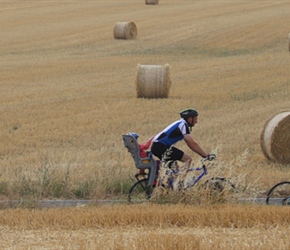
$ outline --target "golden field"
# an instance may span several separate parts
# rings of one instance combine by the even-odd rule
[[[192,206],[180,205],[123,205],[91,207],[70,208],[42,210],[0,210],[1,234],[0,241],[2,249],[150,249],[154,248],[161,249],[260,249],[289,249],[290,240],[289,235],[290,212],[288,207],[245,205]]]
[[[290,4],[286,1],[162,1],[156,6],[145,5],[143,1],[17,1],[0,3],[0,107],[1,111],[0,134],[0,196],[1,200],[28,198],[87,198],[91,199],[126,195],[135,171],[131,157],[123,146],[121,135],[132,130],[140,134],[140,141],[144,141],[178,118],[178,111],[188,107],[195,107],[200,113],[198,124],[193,128],[192,135],[206,151],[218,153],[217,171],[239,183],[247,192],[242,195],[248,197],[263,196],[268,189],[277,182],[289,179],[289,166],[267,161],[260,148],[260,135],[267,120],[277,113],[289,110],[290,84],[288,38],[290,30]],[[135,222],[100,223],[95,220],[93,225],[71,219],[83,214],[79,208],[53,210],[2,210],[0,222],[1,229],[0,244],[5,249],[147,249],[156,246],[160,249],[194,249],[221,249],[274,249],[289,249],[289,224],[283,222],[289,215],[289,209],[257,206],[229,205],[217,224],[187,224],[179,226],[162,220],[162,216],[178,218],[178,214],[188,211],[183,207],[170,207],[174,212],[160,213],[167,210],[154,205],[154,209],[161,218],[158,224],[144,225],[137,220],[141,207],[123,205],[122,211],[105,207],[110,215],[104,218],[118,218],[127,209]],[[172,82],[169,97],[165,99],[148,99],[136,98],[135,83],[137,64],[161,65],[170,64],[170,75]],[[137,40],[117,40],[113,38],[113,27],[117,21],[134,21],[138,29]],[[243,221],[249,222],[246,226],[236,223],[234,227],[220,222],[230,220],[230,211],[242,215]],[[84,208],[88,213],[83,220],[90,221],[102,208]],[[213,213],[211,207],[189,207],[193,211],[203,211],[210,219]],[[66,220],[56,224],[58,214],[67,214],[73,223],[67,224]],[[179,147],[190,153],[184,143],[179,143]],[[200,158],[192,153],[196,166]],[[276,222],[269,219],[273,216],[281,216]],[[49,222],[43,221],[47,213],[51,217]],[[142,210],[150,217],[151,208]],[[217,211],[224,211],[224,206],[216,206]],[[26,217],[34,220],[21,222]]]

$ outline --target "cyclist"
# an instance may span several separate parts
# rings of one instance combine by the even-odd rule
[[[152,143],[151,150],[152,154],[159,158],[159,159],[169,163],[169,167],[171,168],[173,163],[177,161],[180,161],[184,163],[188,166],[191,166],[192,158],[181,150],[173,146],[177,141],[184,140],[190,149],[204,158],[208,158],[210,160],[214,160],[216,156],[213,154],[209,154],[205,152],[193,138],[190,133],[193,127],[197,122],[198,117],[198,113],[195,109],[190,108],[180,111],[181,119],[176,121],[172,123],[153,138]],[[178,164],[176,164],[175,168],[179,168]]]

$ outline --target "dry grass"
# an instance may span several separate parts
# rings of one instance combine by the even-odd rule
[[[201,206],[167,205],[136,205],[135,206],[121,205],[108,205],[97,207],[90,207],[43,210],[12,210],[0,211],[1,233],[0,244],[6,248],[25,249],[29,247],[33,249],[77,249],[150,249],[154,247],[160,249],[208,249],[232,249],[238,247],[242,249],[273,249],[274,245],[280,249],[288,249],[290,241],[289,234],[289,208],[246,205]]]
[[[40,229],[46,227],[52,227],[56,229],[68,229],[75,230],[81,227],[88,228],[140,227],[158,227],[162,228],[173,227],[197,227],[230,228],[258,228],[269,229],[277,226],[288,227],[290,220],[290,211],[288,207],[248,205],[231,205],[227,204],[221,205],[206,205],[195,206],[179,204],[171,205],[143,204],[141,205],[105,205],[96,207],[92,206],[73,208],[35,209],[9,209],[0,211],[1,225],[17,229],[26,229],[24,230]]]
[[[36,197],[99,198],[125,193],[131,183],[129,176],[135,171],[132,159],[123,146],[121,135],[130,131],[138,132],[142,141],[157,133],[167,125],[178,118],[178,111],[188,107],[195,107],[200,113],[199,122],[193,130],[194,137],[206,151],[211,152],[219,147],[219,170],[240,180],[240,184],[251,190],[247,195],[252,197],[259,190],[266,190],[279,181],[289,180],[289,166],[270,162],[263,155],[259,141],[261,132],[266,121],[275,114],[289,109],[290,82],[289,77],[289,56],[287,36],[290,22],[290,4],[285,1],[181,1],[177,4],[172,1],[162,1],[157,7],[147,6],[141,1],[17,1],[0,3],[0,107],[1,113],[0,132],[0,194],[2,198]],[[91,217],[79,220],[73,214],[83,214],[82,210],[36,211],[9,210],[1,211],[1,247],[8,249],[96,249],[100,246],[104,249],[146,249],[150,248],[167,249],[178,244],[174,249],[192,249],[193,242],[201,249],[275,249],[289,249],[289,227],[276,216],[284,214],[284,220],[290,217],[287,208],[252,207],[248,208],[222,207],[228,213],[216,215],[215,210],[200,209],[198,213],[204,211],[205,217],[226,224],[236,223],[237,227],[226,226],[217,227],[212,224],[188,225],[178,226],[170,223],[166,227],[156,223],[151,228],[142,225],[135,215],[136,223],[115,225],[124,211],[114,207],[115,212],[110,215],[112,226],[104,229],[87,225],[89,221],[96,222],[94,209],[85,210]],[[169,62],[172,83],[169,97],[165,99],[137,99],[134,84],[137,64],[162,65]],[[138,22],[138,39],[129,41],[115,40],[112,35],[113,24],[124,19]],[[69,216],[67,222],[57,222],[58,215]],[[246,227],[240,227],[238,218],[241,214]],[[180,142],[179,147],[189,152],[186,146]],[[183,207],[178,207],[179,211],[190,211]],[[199,162],[199,157],[193,155],[195,162]],[[162,223],[168,223],[162,216]],[[52,222],[45,222],[48,217]]]

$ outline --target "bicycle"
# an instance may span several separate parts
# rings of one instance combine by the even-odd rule
[[[284,181],[276,184],[269,190],[267,195],[266,202],[267,205],[290,205],[290,181]]]
[[[206,162],[210,160],[207,157],[201,160],[202,166],[195,168],[190,168],[185,171],[177,170],[166,169],[164,177],[168,179],[165,184],[163,183],[164,179],[155,179],[155,185],[151,186],[148,185],[148,173],[138,173],[134,175],[137,180],[129,190],[128,201],[131,203],[142,203],[151,199],[153,193],[155,188],[159,186],[166,190],[174,190],[174,186],[177,186],[178,191],[184,191],[188,190],[196,185],[204,176],[208,174],[207,170],[207,166]],[[226,189],[236,190],[235,185],[225,178],[217,177],[211,177],[204,182],[199,188],[210,189],[210,192],[214,192],[213,191],[221,193]],[[176,180],[179,175],[185,175],[188,173],[194,171],[199,172],[196,178],[193,178],[186,182],[186,184],[184,183],[184,179],[175,184],[174,180]]]

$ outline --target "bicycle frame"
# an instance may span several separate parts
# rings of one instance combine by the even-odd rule
[[[184,170],[179,170],[164,168],[165,172],[160,173],[160,176],[156,180],[156,184],[152,186],[148,184],[148,175],[145,173],[138,173],[134,176],[138,181],[130,188],[129,192],[128,199],[130,203],[141,203],[147,200],[150,200],[154,190],[157,186],[161,187],[162,192],[169,189],[177,189],[177,191],[186,190],[196,185],[203,177],[208,174],[207,170],[208,164],[204,163],[209,160],[206,158],[201,160],[202,164],[200,167],[195,168],[191,168]],[[206,178],[205,182],[201,184],[201,187],[210,191],[210,194],[217,194],[215,193],[223,194],[223,190],[236,190],[235,186],[229,181],[225,178],[217,177],[209,177],[211,178]],[[185,176],[192,171],[198,171],[198,174],[191,176],[193,177]],[[186,179],[186,183],[184,182]]]
[[[188,170],[191,171],[198,171],[202,170],[202,172],[195,178],[193,183],[192,186],[194,186],[203,176],[207,174],[207,169],[204,163],[202,166],[203,167],[197,168],[192,168]]]
[[[144,173],[146,172],[142,173],[139,172],[134,175],[134,176],[138,182],[139,181],[142,179],[138,178],[141,176],[143,180],[144,178],[148,178],[148,173]]]
[[[205,163],[209,159],[202,159],[202,166],[200,167],[194,168],[190,168],[186,171],[188,172],[195,171],[202,171],[193,181],[193,183],[190,183],[188,187],[184,188],[186,189],[189,187],[193,187],[202,177],[208,173],[207,171],[207,167]],[[168,176],[169,176],[168,182],[169,186],[172,190],[174,189],[173,185],[173,181],[175,178],[180,172],[179,170],[171,170],[173,171],[166,170],[165,175]],[[134,175],[138,183],[141,179],[147,179],[148,177],[148,173],[145,172],[141,173],[139,172]],[[146,187],[142,185],[145,190]],[[146,183],[145,185],[147,185]],[[142,178],[139,178],[140,177]]]
[[[137,173],[135,176],[138,181],[130,188],[129,192],[128,199],[130,203],[141,203],[152,198],[152,194],[154,197],[154,190],[157,190],[157,195],[159,189],[154,189],[157,187],[161,188],[162,193],[166,193],[170,189],[178,191],[183,191],[188,190],[196,185],[204,176],[208,174],[207,168],[209,164],[204,163],[210,159],[205,158],[201,160],[202,163],[200,167],[179,170],[171,169],[165,167],[162,169],[166,172],[159,173],[159,177],[156,179],[156,183],[152,186],[148,184],[148,175],[144,174]],[[198,187],[198,190],[202,189],[210,191],[206,193],[213,197],[218,197],[224,199],[224,194],[229,193],[226,191],[232,191],[236,192],[235,185],[225,178],[217,177],[207,177],[205,181]],[[188,172],[192,172],[193,171],[198,171],[198,174],[192,176],[187,176]],[[289,203],[289,200],[284,201]],[[145,177],[143,178],[137,178],[139,177]]]
[[[205,162],[208,160],[206,159],[202,159],[202,166],[197,168],[190,168],[189,167],[188,172],[195,171],[201,171],[202,169],[202,172],[194,179],[193,183],[190,184],[190,187],[193,187],[202,177],[208,173],[207,170],[207,166],[206,168]],[[173,179],[174,178],[170,178],[169,181],[169,185],[171,189],[175,188],[173,186]],[[172,171],[171,174],[172,177],[175,175],[176,175],[180,172],[178,171]]]

